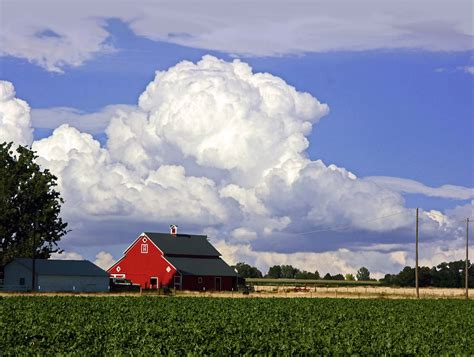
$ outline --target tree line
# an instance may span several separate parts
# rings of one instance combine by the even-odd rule
[[[340,274],[331,275],[330,273],[326,273],[323,277],[317,270],[315,272],[311,272],[304,270],[300,270],[290,265],[277,265],[271,266],[265,275],[257,268],[243,262],[240,262],[233,266],[241,278],[257,278],[288,279],[329,280],[366,281],[371,280],[369,270],[365,267],[361,267],[357,272],[355,276],[352,274],[348,274],[344,275]]]
[[[370,272],[366,267],[362,267],[357,271],[356,275],[350,274],[343,275],[339,274],[332,275],[328,273],[323,276],[316,270],[315,272],[310,272],[296,268],[291,265],[277,265],[271,266],[265,275],[257,268],[243,262],[239,262],[233,267],[238,273],[240,277],[245,278],[297,279],[355,281],[376,281],[370,278]],[[432,287],[463,288],[465,283],[465,260],[457,260],[459,261],[445,262],[430,268],[425,266],[419,267],[419,287]],[[405,287],[415,287],[415,268],[406,266],[397,274],[387,274],[378,281],[383,285]],[[469,266],[469,287],[474,289],[474,266]]]
[[[459,288],[465,287],[465,260],[457,260],[459,261],[445,262],[430,268],[425,266],[419,267],[419,287],[425,287],[431,286],[434,287]],[[415,286],[415,268],[406,266],[397,274],[387,274],[379,281],[384,285],[406,287],[410,287]],[[469,287],[474,288],[474,267],[470,266],[468,270]]]

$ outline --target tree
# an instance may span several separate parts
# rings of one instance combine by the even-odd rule
[[[369,270],[365,267],[361,267],[357,272],[356,276],[358,281],[366,281],[370,280],[370,274]]]
[[[295,278],[296,274],[300,271],[297,269],[290,265],[282,265],[281,268],[281,277],[284,278],[290,279]]]
[[[311,279],[316,280],[320,279],[319,272],[317,271],[314,273],[313,273],[303,270],[304,271],[299,271],[295,274],[295,278],[298,279]]]
[[[37,157],[33,151],[26,147],[20,146],[13,151],[13,143],[1,143],[0,148],[0,245],[1,249],[0,256],[0,266],[5,264],[15,257],[32,257],[34,251],[37,258],[49,258],[51,253],[59,251],[58,242],[67,232],[67,223],[63,222],[59,215],[63,200],[55,189],[57,178],[47,170],[42,170],[35,161]]]
[[[270,278],[275,278],[275,279],[283,277],[282,276],[282,271],[280,266],[279,265],[275,265],[275,266],[270,267],[268,272],[267,275]]]
[[[237,271],[239,276],[243,278],[262,278],[263,275],[262,275],[261,271],[254,267],[242,262],[238,262],[234,267]]]
[[[333,276],[332,275],[332,280],[337,280],[341,281],[345,280],[344,276],[341,274],[337,274]]]
[[[323,278],[323,280],[331,280],[333,279],[330,273],[327,273]]]
[[[393,285],[397,285],[397,276],[395,275],[390,274],[386,274],[384,277],[379,280],[383,285],[389,285],[387,286]]]
[[[346,274],[345,276],[345,280],[350,281],[355,281],[355,278],[353,274]]]
[[[419,283],[421,287],[429,286],[455,288],[459,288],[464,287],[465,262],[460,260],[447,263],[448,262],[444,262],[435,267],[419,267]],[[384,278],[380,280],[384,285],[393,285],[405,287],[411,287],[415,286],[415,269],[406,265],[398,274],[387,274]],[[474,287],[474,266],[469,267],[469,287]]]

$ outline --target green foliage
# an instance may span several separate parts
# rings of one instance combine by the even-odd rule
[[[62,200],[59,193],[54,189],[56,185],[56,177],[47,170],[42,170],[35,162],[37,155],[27,147],[19,146],[14,153],[12,143],[2,143],[0,147],[0,247],[4,249],[0,256],[0,265],[5,264],[16,256],[31,257],[33,250],[33,241],[37,258],[48,258],[52,252],[58,251],[58,242],[67,232],[66,225],[59,216]]]
[[[344,277],[346,281],[355,281],[355,278],[353,274],[346,274]]]
[[[320,279],[319,271],[315,271],[315,273],[312,273],[305,270],[301,271],[291,265],[276,265],[271,267],[270,267],[268,272],[266,278],[278,279],[282,278],[283,279]]]
[[[282,265],[281,268],[281,274],[282,272],[281,278],[287,278],[291,279],[296,277],[294,276],[300,271],[297,269],[290,265]]]
[[[304,270],[302,271],[298,271],[295,275],[295,279],[315,280],[321,279],[318,271],[315,271],[315,273],[312,273]]]
[[[328,272],[323,278],[323,280],[331,280],[344,281],[345,279],[343,275],[342,274],[338,274],[331,276],[330,272],[329,274]]]
[[[365,267],[361,267],[357,272],[356,277],[358,281],[366,281],[370,280],[370,274],[369,270]]]
[[[243,278],[262,278],[263,276],[260,270],[259,270],[255,267],[254,267],[242,262],[240,262],[236,264],[236,265],[232,267],[237,270],[239,276]]]
[[[267,272],[267,277],[275,279],[280,278],[282,277],[282,273],[281,266],[277,265],[270,267],[268,273]]]
[[[6,355],[45,355],[78,353],[84,355],[243,355],[470,355],[474,354],[474,340],[470,332],[474,331],[474,305],[472,301],[446,300],[370,300],[330,299],[243,299],[135,297],[9,297],[0,299],[0,352]]]
[[[460,261],[447,262],[449,263],[444,262],[435,267],[419,267],[419,283],[420,287],[428,287],[426,286],[453,288],[460,288],[464,287],[465,281],[465,261],[459,260]],[[406,287],[411,287],[415,286],[415,268],[409,267],[407,266],[402,269],[399,274],[386,274],[381,283],[385,285],[392,285]],[[474,288],[474,266],[470,266],[469,271],[469,287]]]

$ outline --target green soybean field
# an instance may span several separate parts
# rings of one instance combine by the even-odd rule
[[[0,297],[0,355],[65,353],[126,355],[147,354],[187,355],[294,354],[437,354],[460,354],[469,355],[474,353],[474,305],[473,301],[447,300],[385,300],[250,298],[243,299],[176,297],[99,297],[61,296]]]

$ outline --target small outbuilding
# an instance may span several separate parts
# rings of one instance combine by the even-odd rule
[[[91,262],[86,260],[57,260],[35,259],[35,290],[39,292],[107,292],[109,289],[109,277],[108,273]],[[16,258],[4,267],[4,289],[14,291],[27,291],[32,290],[32,280],[33,260],[28,258]]]

